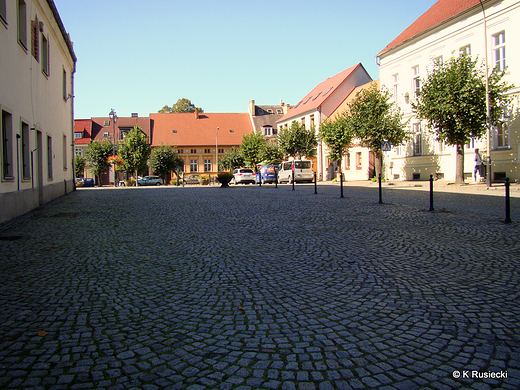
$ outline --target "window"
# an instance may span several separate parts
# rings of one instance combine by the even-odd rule
[[[26,50],[27,48],[27,37],[26,14],[26,5],[24,0],[18,0],[18,39],[19,41]]]
[[[2,110],[1,120],[2,136],[2,157],[3,179],[11,179],[14,177],[13,168],[13,153],[12,130],[12,115]]]
[[[31,53],[37,62],[39,62],[39,24],[38,19],[36,16],[35,20],[31,21]]]
[[[194,153],[192,154],[196,153],[196,149],[191,149],[191,153]]]
[[[416,98],[418,97],[418,93],[420,90],[420,79],[419,66],[414,66],[412,69],[413,80],[412,83],[412,89],[414,98]]]
[[[421,124],[419,123],[415,123],[412,125],[413,139],[413,156],[421,156],[422,154],[422,133]]]
[[[310,123],[311,129],[314,125],[315,127],[315,119],[314,115],[310,115]]]
[[[178,149],[178,153],[181,154],[185,153],[184,152],[184,150],[182,149]]]
[[[224,153],[224,149],[220,149],[219,147],[218,152],[219,153]]]
[[[272,126],[264,126],[263,129],[264,136],[269,136],[273,135],[273,130]]]
[[[74,138],[76,139],[80,139],[83,138],[83,134],[80,132],[75,132],[74,134]]]
[[[64,100],[67,101],[67,73],[65,69],[63,69],[62,84],[62,95]]]
[[[277,114],[281,114],[284,112],[280,109],[275,110],[277,111]]]
[[[7,24],[6,9],[6,0],[0,0],[0,20]]]
[[[347,153],[345,156],[345,168],[346,170],[350,170],[350,153]]]
[[[109,138],[109,132],[103,132],[103,137],[105,138]]]
[[[81,147],[75,147],[75,155],[82,156],[83,156],[83,148]]]
[[[29,125],[23,122],[22,122],[21,126],[21,130],[22,134],[21,138],[22,146],[21,144],[22,164],[22,176],[25,180],[30,178],[30,159],[29,155],[30,155],[29,151],[30,147],[29,142]]]
[[[53,155],[52,148],[52,138],[51,136],[47,136],[47,161],[48,179],[51,180],[53,179],[52,164]]]
[[[66,170],[67,170],[67,139],[66,135],[63,135],[63,146],[62,144],[63,152],[63,169]]]
[[[399,74],[394,74],[393,76],[392,74],[393,84],[393,95],[394,101],[397,101],[398,97],[398,88],[399,78]]]
[[[356,152],[356,168],[357,170],[361,170],[362,168],[362,152]]]
[[[110,120],[105,120],[104,122],[104,126],[109,126],[110,124]]]
[[[497,147],[500,148],[508,148],[509,146],[509,129],[508,120],[506,116],[506,112],[504,110],[504,114],[500,122],[497,127]]]
[[[459,49],[459,54],[464,54],[470,56],[471,54],[471,45],[467,45],[462,47]]]
[[[205,159],[204,162],[204,172],[211,172],[211,160],[209,159]]]
[[[436,65],[442,65],[443,63],[443,56],[438,56],[433,59],[433,63]]]
[[[198,168],[198,161],[196,159],[192,159],[191,161],[190,159],[190,172],[197,172]]]
[[[46,76],[50,76],[50,70],[49,65],[50,61],[49,54],[49,42],[46,37],[42,34],[41,47],[41,51],[42,55],[41,62],[42,71]]]
[[[504,71],[506,67],[505,56],[505,32],[501,32],[493,36],[494,56],[495,65],[495,69],[499,71]]]
[[[204,153],[209,154],[210,153],[210,149],[204,149]]]

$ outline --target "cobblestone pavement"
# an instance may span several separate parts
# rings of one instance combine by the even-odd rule
[[[479,208],[475,213],[466,197],[460,201],[463,205],[433,212],[404,198],[418,192],[403,191],[402,200],[383,204],[351,188],[347,198],[341,199],[335,186],[321,186],[317,195],[309,185],[299,185],[294,192],[288,185],[221,189],[216,187],[81,189],[0,228],[0,389],[349,389],[380,388],[385,389],[520,388],[520,244],[518,219],[505,225],[500,218]]]

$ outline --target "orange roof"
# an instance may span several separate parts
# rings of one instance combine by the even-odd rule
[[[160,113],[150,114],[150,118],[153,122],[152,139],[152,146],[159,146],[161,143],[176,146],[194,146],[215,145],[217,140],[217,127],[219,128],[218,135],[218,145],[227,146],[240,145],[242,142],[242,135],[251,133],[253,129],[249,114],[245,113],[199,113]]]
[[[418,35],[449,19],[454,17],[471,8],[479,5],[479,0],[439,0],[429,9],[381,51],[378,55],[379,55],[392,48],[397,46]]]
[[[83,132],[85,136],[90,136],[92,131],[92,120],[90,119],[75,119],[74,122],[74,132]]]
[[[316,109],[322,105],[335,91],[349,76],[358,68],[363,66],[359,63],[351,67],[324,81],[317,86],[298,103],[293,107],[280,119],[276,122],[278,123],[297,116],[305,112]]]

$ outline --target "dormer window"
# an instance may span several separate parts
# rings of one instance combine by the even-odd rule
[[[81,132],[75,132],[74,134],[74,138],[76,139],[80,139],[83,138],[83,133]]]

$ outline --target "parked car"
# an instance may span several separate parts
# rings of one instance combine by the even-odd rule
[[[145,176],[142,178],[138,178],[138,185],[141,186],[155,186],[162,185],[163,183],[163,179],[158,176],[151,175],[149,176]]]
[[[94,179],[92,178],[76,178],[76,187],[94,187]]]
[[[199,175],[187,175],[185,176],[184,177],[184,184],[199,184]]]
[[[270,183],[274,183],[276,179],[278,170],[279,169],[278,165],[267,165],[260,167],[259,171],[261,172],[257,175],[257,178],[256,182],[258,183],[260,180],[262,184]]]
[[[308,160],[295,160],[291,161],[282,162],[279,169],[278,174],[278,182],[281,183],[283,182],[292,183],[293,177],[293,165],[294,167],[294,178],[295,182],[312,182],[314,177],[312,166],[312,161]]]
[[[244,184],[255,183],[255,175],[252,169],[242,168],[238,169],[233,170],[233,179],[232,181],[234,185],[242,183]]]

